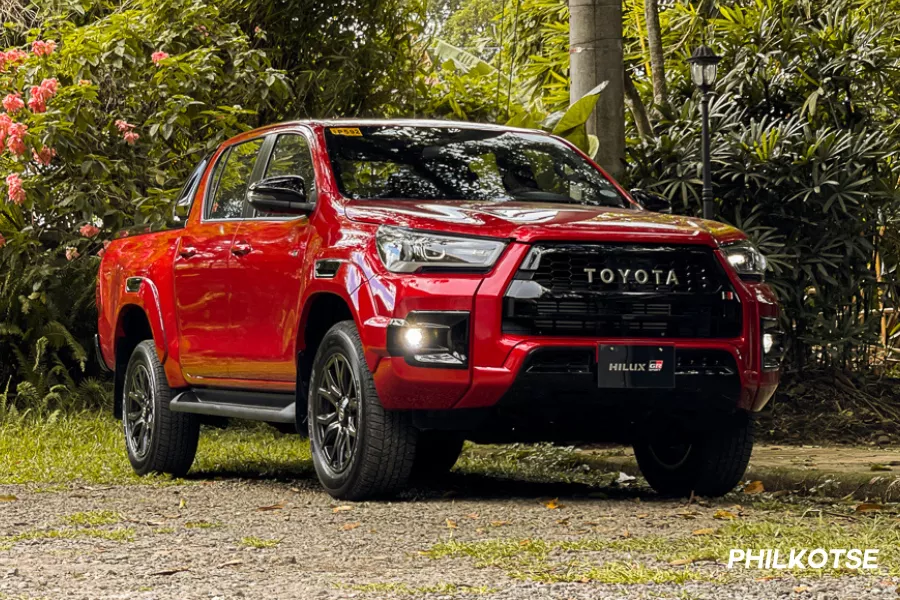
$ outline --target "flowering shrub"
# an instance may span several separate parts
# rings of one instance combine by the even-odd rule
[[[240,28],[217,18],[216,10],[190,0],[175,0],[157,14],[157,5],[121,11],[80,28],[64,22],[19,46],[0,53],[0,225],[0,392],[28,392],[29,398],[58,398],[74,392],[76,380],[91,370],[86,349],[95,328],[94,285],[99,255],[112,234],[132,224],[154,224],[164,220],[171,194],[194,163],[224,139],[256,124],[249,121],[259,111],[270,111],[289,90],[283,74],[271,68],[264,53],[254,50]],[[162,19],[163,15],[183,14],[181,23]]]
[[[225,139],[246,129],[286,118],[364,113],[391,103],[392,111],[401,111],[410,84],[410,43],[418,18],[405,0],[382,0],[374,9],[367,3],[335,3],[327,10],[310,11],[305,0],[211,3],[194,0],[137,0],[124,4],[64,1],[32,4],[38,11],[29,23],[6,23],[0,39],[10,40],[8,49],[0,51],[0,174],[0,396],[6,387],[26,405],[49,398],[60,400],[76,388],[78,379],[93,372],[86,350],[96,329],[94,294],[98,258],[114,233],[131,226],[152,226],[164,222],[178,188],[195,164]],[[303,19],[285,19],[283,14],[305,14]]]

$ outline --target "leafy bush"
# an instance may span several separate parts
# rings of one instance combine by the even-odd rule
[[[0,99],[6,112],[0,117],[0,196],[0,386],[9,386],[7,404],[64,406],[95,403],[96,385],[78,388],[83,377],[96,376],[89,351],[96,324],[94,289],[98,259],[106,240],[126,226],[160,224],[168,213],[174,193],[192,167],[226,138],[266,122],[311,115],[373,112],[391,98],[395,110],[403,110],[414,91],[409,69],[412,37],[422,23],[415,4],[392,0],[348,2],[337,8],[303,1],[262,3],[233,0],[216,5],[197,0],[132,0],[118,4],[96,0],[59,0],[23,9],[21,22],[8,24],[2,36],[16,45],[0,57]],[[365,21],[366,40],[357,42],[358,26]],[[283,19],[285,9],[304,19]]]

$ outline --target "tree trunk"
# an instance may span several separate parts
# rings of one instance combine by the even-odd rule
[[[654,136],[654,132],[645,107],[641,98],[631,78],[630,74],[626,72],[624,78],[624,89],[626,101],[634,119],[635,125],[639,135],[643,138],[650,138]]]
[[[663,112],[668,106],[668,96],[666,78],[664,53],[659,16],[658,0],[645,0],[645,17],[652,75],[654,103]]]
[[[599,150],[596,158],[598,163],[612,175],[618,177],[624,173],[625,146],[624,115],[624,73],[622,7],[622,0],[569,0],[570,16],[570,51],[571,101],[575,102],[586,93],[604,81],[609,81],[608,86],[601,94],[595,110],[587,122],[587,132],[599,137]]]

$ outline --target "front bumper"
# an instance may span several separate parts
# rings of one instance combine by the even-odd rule
[[[596,406],[637,408],[646,403],[669,408],[673,411],[710,409],[758,411],[770,400],[778,385],[779,371],[763,369],[761,320],[779,316],[775,296],[765,284],[745,282],[734,276],[731,283],[740,297],[743,312],[742,331],[738,337],[726,339],[642,339],[524,336],[502,332],[502,303],[508,286],[530,246],[513,242],[490,274],[483,277],[470,275],[434,276],[375,274],[367,283],[372,289],[374,317],[361,319],[363,339],[382,405],[388,409],[447,411],[535,404],[545,407],[586,400]],[[456,311],[470,314],[468,368],[446,369],[418,366],[388,351],[388,326],[415,311]],[[624,392],[602,390],[597,386],[596,355],[598,344],[657,345],[663,342],[675,346],[677,360],[681,362],[675,389],[659,391],[631,390]],[[576,367],[566,372],[555,372],[535,365],[553,354],[577,356]],[[716,373],[709,369],[695,374],[704,359],[726,369]]]

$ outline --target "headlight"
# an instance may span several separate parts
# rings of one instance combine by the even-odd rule
[[[491,268],[505,248],[507,242],[494,239],[463,237],[452,236],[386,226],[381,226],[376,233],[376,243],[379,255],[387,269],[393,272],[410,273],[420,269],[433,270],[447,270],[466,269],[485,272]]]
[[[742,241],[720,247],[722,251],[731,265],[742,278],[762,280],[764,276],[767,266],[767,262],[764,256],[748,241]]]

